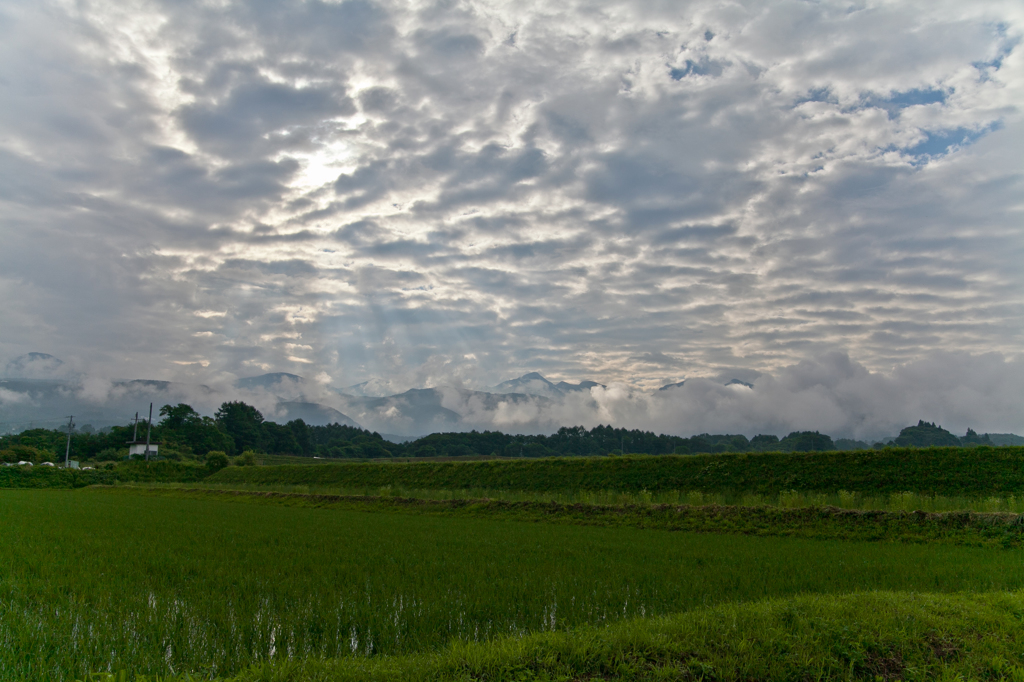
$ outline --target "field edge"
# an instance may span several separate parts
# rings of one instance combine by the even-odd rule
[[[720,605],[660,618],[637,619],[602,627],[585,627],[566,632],[549,632],[474,644],[455,642],[438,653],[388,657],[283,661],[256,665],[223,682],[464,681],[637,680],[1024,680],[1024,595],[1020,592],[945,595],[901,592],[864,592],[844,595],[809,595],[750,603]],[[184,682],[189,676],[164,679]],[[99,675],[96,680],[117,679]]]

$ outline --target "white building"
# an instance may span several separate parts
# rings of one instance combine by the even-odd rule
[[[147,445],[145,441],[134,441],[128,443],[129,447],[129,457],[133,458],[137,455],[146,458],[146,449]],[[158,443],[149,443],[149,458],[152,458],[156,456],[158,451]]]

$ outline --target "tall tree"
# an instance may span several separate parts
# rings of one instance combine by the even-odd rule
[[[248,449],[257,450],[261,448],[263,437],[262,427],[264,420],[263,415],[254,407],[240,401],[224,402],[215,414],[215,420],[233,440],[236,451],[241,452]]]

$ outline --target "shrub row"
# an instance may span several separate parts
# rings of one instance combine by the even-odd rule
[[[229,467],[206,479],[209,483],[263,485],[278,484],[357,488],[392,486],[429,489],[482,488],[533,491],[576,490],[689,490],[709,492],[744,491],[770,495],[789,490],[833,492],[839,491],[889,493],[909,491],[942,495],[986,495],[1024,492],[1024,447],[922,448],[913,448],[815,453],[786,453],[526,459],[463,462],[341,463],[307,466]]]
[[[91,485],[112,485],[117,483],[144,482],[150,483],[161,482],[195,482],[207,477],[212,472],[208,467],[172,461],[152,462],[126,462],[112,468],[86,470],[44,466],[8,466],[0,467],[0,488],[79,488]]]

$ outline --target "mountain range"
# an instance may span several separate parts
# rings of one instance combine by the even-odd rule
[[[5,378],[0,379],[0,433],[35,427],[58,428],[73,414],[76,425],[100,428],[128,423],[137,412],[144,419],[152,401],[155,419],[159,419],[159,408],[165,404],[188,403],[203,414],[212,415],[223,401],[242,400],[259,408],[267,420],[281,423],[300,418],[312,425],[334,423],[371,429],[397,440],[436,432],[502,428],[502,424],[529,425],[537,432],[552,431],[562,426],[549,408],[570,397],[576,402],[589,403],[591,389],[606,387],[596,381],[553,382],[534,371],[480,391],[444,386],[398,390],[388,381],[375,379],[339,389],[325,386],[295,374],[277,372],[242,378],[227,387],[140,379],[107,381],[74,373],[59,358],[43,353],[30,353],[7,363]],[[662,388],[669,389],[684,384],[680,382]]]

